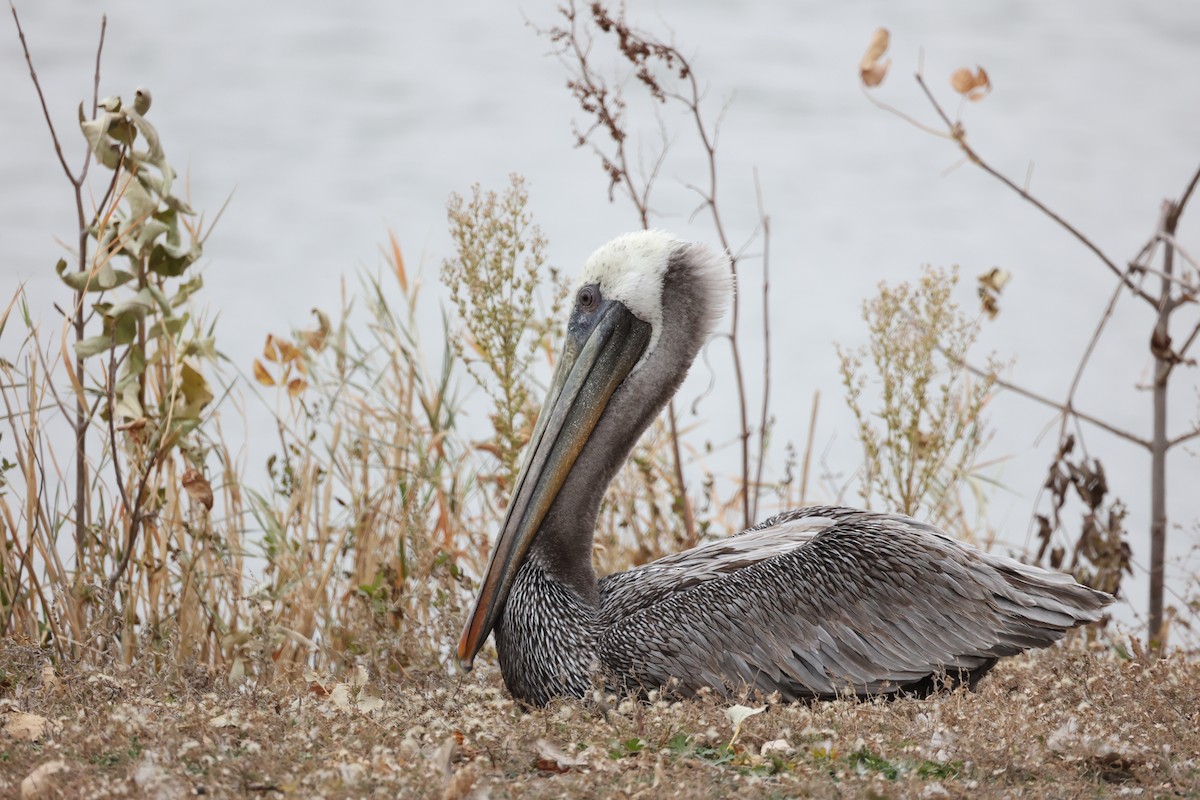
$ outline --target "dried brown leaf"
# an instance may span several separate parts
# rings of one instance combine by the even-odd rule
[[[203,475],[193,468],[189,468],[185,472],[181,480],[183,487],[194,502],[200,503],[207,510],[211,511],[214,500],[211,484]]]
[[[881,60],[888,48],[890,40],[890,35],[888,29],[880,27],[876,30],[860,63],[860,77],[864,85],[868,87],[878,86],[884,79],[891,62],[890,60]]]
[[[276,386],[275,381],[266,369],[264,365],[256,358],[253,363],[253,370],[255,378],[260,384],[267,386]]]
[[[566,772],[575,767],[587,766],[588,760],[583,754],[570,755],[555,745],[544,739],[538,739],[535,743],[535,762],[537,769],[546,772],[561,773]]]
[[[54,776],[69,769],[67,763],[59,758],[43,763],[36,768],[21,782],[21,796],[23,800],[33,800],[44,797],[60,796],[55,785]]]
[[[985,70],[977,65],[975,72],[967,68],[960,68],[951,73],[950,84],[954,90],[968,99],[976,102],[986,97],[991,90],[990,80]]]
[[[305,346],[314,351],[319,351],[323,349],[330,330],[330,322],[328,316],[318,308],[313,308],[312,313],[317,317],[318,325],[316,329],[309,329],[300,331],[300,336]]]
[[[50,722],[45,718],[39,715],[15,711],[11,711],[6,716],[4,723],[3,730],[6,736],[15,739],[32,742],[43,738],[47,731]]]

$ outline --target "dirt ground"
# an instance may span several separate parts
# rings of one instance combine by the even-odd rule
[[[925,700],[783,704],[746,700],[743,706],[713,697],[676,703],[613,701],[599,705],[570,702],[527,713],[507,696],[495,666],[484,664],[466,678],[437,672],[382,682],[364,672],[279,687],[236,686],[187,666],[156,672],[78,667],[58,674],[37,653],[9,646],[0,649],[0,797],[295,797],[530,798],[626,796],[643,798],[736,797],[1200,797],[1200,660],[1173,658],[1155,662],[1121,657],[1105,649],[1059,649],[1004,661],[974,692],[956,691]]]

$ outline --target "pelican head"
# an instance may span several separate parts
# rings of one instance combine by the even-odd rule
[[[566,582],[594,604],[596,579],[591,565],[592,535],[602,493],[642,432],[680,385],[692,360],[719,320],[733,292],[728,259],[704,246],[682,242],[659,230],[626,234],[601,247],[588,259],[576,284],[566,340],[472,610],[468,618],[456,652],[461,666],[467,671],[503,611],[514,579],[536,539],[563,568]]]

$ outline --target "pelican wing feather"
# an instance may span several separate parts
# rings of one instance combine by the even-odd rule
[[[708,686],[734,693],[744,685],[788,698],[892,693],[918,687],[941,675],[974,681],[999,658],[1055,642],[1070,628],[1098,618],[1111,597],[1075,583],[1072,578],[962,545],[933,526],[902,516],[813,506],[788,512],[734,537],[707,544],[600,581],[599,654],[608,671],[628,688],[652,689],[667,684],[683,695]]]

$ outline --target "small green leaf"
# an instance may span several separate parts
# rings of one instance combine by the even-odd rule
[[[76,342],[74,345],[77,355],[81,358],[87,358],[108,351],[113,345],[112,336],[101,335],[84,339]]]
[[[196,419],[202,410],[214,397],[203,374],[186,362],[182,366],[180,390],[183,398],[183,408],[176,412],[177,419]]]
[[[142,289],[132,297],[114,304],[108,310],[105,315],[114,319],[129,316],[139,319],[145,318],[146,314],[153,310],[155,303],[155,299],[148,287]]]

